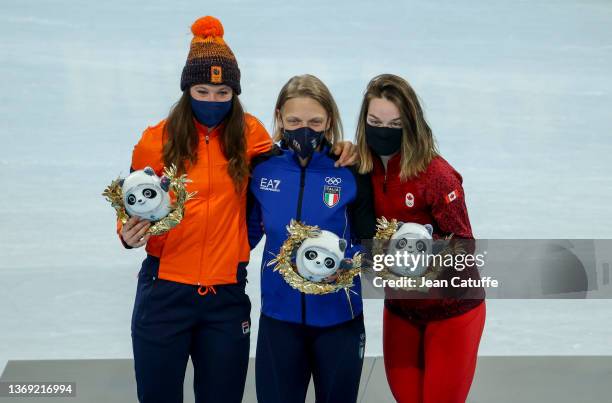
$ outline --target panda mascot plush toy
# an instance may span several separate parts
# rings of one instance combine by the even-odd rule
[[[167,216],[171,209],[171,203],[169,194],[170,180],[166,176],[158,177],[155,172],[151,167],[147,167],[142,170],[135,171],[123,180],[122,189],[124,206],[129,216],[137,216],[153,222],[158,221]]]
[[[342,263],[347,246],[346,240],[340,238],[330,231],[322,230],[319,236],[305,239],[297,250],[296,257],[296,264],[298,272],[303,278],[313,282],[321,282],[326,278],[336,273]]]
[[[390,239],[389,247],[387,251],[388,255],[396,255],[399,251],[401,258],[399,261],[396,260],[394,265],[388,268],[395,274],[401,276],[421,276],[427,269],[426,258],[427,254],[432,254],[432,238],[433,228],[430,224],[423,225],[415,223],[401,223],[399,227]],[[405,255],[407,260],[407,265],[403,264]]]

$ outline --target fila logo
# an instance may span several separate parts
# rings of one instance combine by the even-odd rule
[[[456,189],[451,192],[445,197],[446,203],[448,204],[454,201],[458,198],[459,193]]]
[[[243,334],[246,334],[250,333],[250,325],[249,321],[246,321],[242,322],[242,330]]]
[[[415,198],[413,194],[409,192],[405,195],[405,202],[406,206],[412,208],[414,205]]]
[[[260,189],[263,190],[275,192],[280,192],[280,188],[279,188],[281,181],[277,179],[272,179],[264,178],[262,177],[260,181]]]

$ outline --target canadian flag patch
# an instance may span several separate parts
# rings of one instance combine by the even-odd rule
[[[459,190],[455,189],[446,195],[445,198],[446,203],[448,204],[456,200],[459,196]]]

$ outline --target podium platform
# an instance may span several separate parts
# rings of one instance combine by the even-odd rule
[[[477,372],[468,402],[475,403],[520,403],[571,402],[612,403],[612,357],[608,356],[484,356],[479,358]],[[0,378],[1,381],[33,382],[54,381],[76,382],[76,397],[52,398],[0,397],[0,403],[32,402],[37,403],[45,401],[73,403],[102,403],[111,402],[124,403],[137,402],[132,359],[104,359],[100,360],[43,360],[9,361]],[[359,402],[385,403],[394,401],[387,385],[381,357],[367,357],[364,363]],[[243,403],[256,403],[254,377],[254,363],[251,359]],[[192,389],[193,371],[189,363],[185,383],[185,403],[194,402]],[[307,402],[315,402],[311,383]]]

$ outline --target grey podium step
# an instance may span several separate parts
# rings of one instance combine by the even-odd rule
[[[479,358],[477,373],[468,401],[474,403],[567,402],[612,403],[612,356],[567,356],[549,357],[545,356],[503,357],[486,356]],[[77,397],[68,398],[0,398],[1,403],[31,402],[36,403],[44,401],[75,403],[137,402],[133,372],[133,361],[129,359],[105,360],[65,360],[9,361],[0,379],[4,381],[30,382],[56,381],[76,382]],[[360,391],[360,402],[386,403],[394,401],[387,385],[382,359],[378,357],[369,357],[365,360]],[[254,363],[251,359],[245,394],[243,402],[256,402],[254,378]],[[194,402],[192,389],[193,371],[189,364],[185,384],[185,403]],[[307,402],[314,402],[311,383]]]

